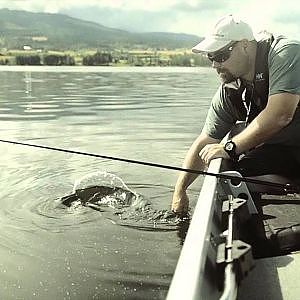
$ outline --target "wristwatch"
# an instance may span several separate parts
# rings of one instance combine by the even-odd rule
[[[239,157],[236,153],[236,144],[231,140],[229,140],[225,143],[224,148],[224,149],[228,155],[229,155],[232,160],[237,161]]]

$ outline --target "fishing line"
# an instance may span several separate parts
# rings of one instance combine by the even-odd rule
[[[105,159],[123,162],[142,165],[152,167],[172,170],[179,171],[201,175],[213,176],[221,179],[236,180],[239,182],[246,182],[260,185],[271,186],[275,187],[280,188],[291,193],[294,192],[298,192],[299,188],[290,184],[284,184],[267,181],[260,180],[246,177],[240,177],[231,175],[227,175],[219,173],[215,173],[204,171],[167,165],[149,162],[130,159],[117,157],[91,153],[72,150],[60,148],[41,145],[27,143],[9,140],[0,139],[0,142],[12,144],[37,148],[61,152],[86,156]]]

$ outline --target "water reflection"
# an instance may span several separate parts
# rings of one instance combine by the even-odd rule
[[[32,82],[31,73],[32,72],[29,71],[25,72],[25,78],[24,80],[26,85],[25,88],[25,93],[30,96],[32,89]]]
[[[1,210],[0,215],[0,291],[3,299],[121,299],[164,299],[174,270],[188,223],[162,223],[158,212],[156,221],[154,212],[168,211],[177,174],[163,170],[62,153],[0,144],[0,166],[1,170],[0,191]],[[212,95],[216,89],[215,77],[208,69],[171,71],[140,68],[128,72],[107,68],[103,72],[93,68],[93,72],[75,72],[67,68],[33,69],[24,68],[27,72],[0,72],[2,87],[0,91],[0,131],[3,139],[24,141],[56,147],[171,165],[180,166],[187,149],[200,130]],[[99,171],[112,173],[122,178],[130,188],[150,201],[151,205],[150,215],[137,215],[125,209],[122,220],[114,208],[103,207],[101,212],[82,206],[72,210],[60,207],[59,198],[72,193],[74,182],[88,174]],[[201,182],[199,180],[191,194],[191,207],[195,203]]]

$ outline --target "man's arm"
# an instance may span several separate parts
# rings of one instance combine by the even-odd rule
[[[232,139],[236,146],[236,152],[239,154],[249,150],[263,143],[290,123],[293,117],[300,99],[300,95],[285,93],[281,93],[270,96],[266,107],[243,131]],[[205,163],[209,163],[212,159],[219,158],[230,158],[223,148],[223,144],[211,144],[206,146],[201,150],[199,155]]]
[[[239,154],[251,149],[264,142],[270,138],[276,133],[289,124],[293,118],[295,112],[299,102],[300,96],[298,95],[287,93],[279,93],[281,94],[276,94],[269,97],[267,105],[263,111],[252,121],[246,129],[232,139],[235,143],[237,147],[235,151]]]
[[[172,207],[172,211],[178,214],[183,214],[187,213],[189,203],[188,198],[186,192],[187,189],[198,176],[197,174],[193,174],[185,172],[181,172],[178,177],[173,196]],[[199,153],[205,145],[219,142],[220,140],[209,137],[208,135],[202,132],[194,142],[187,153],[183,164],[183,168],[187,168],[199,170],[203,170],[205,168],[205,164],[201,158],[199,157]]]

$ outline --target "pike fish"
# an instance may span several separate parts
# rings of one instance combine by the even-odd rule
[[[74,193],[70,195],[65,196],[61,198],[61,201],[65,206],[70,207],[75,204],[84,206],[103,205],[112,206],[116,208],[130,206],[137,199],[138,195],[129,190],[123,189],[119,187],[99,186],[92,186],[83,189],[79,189]]]

